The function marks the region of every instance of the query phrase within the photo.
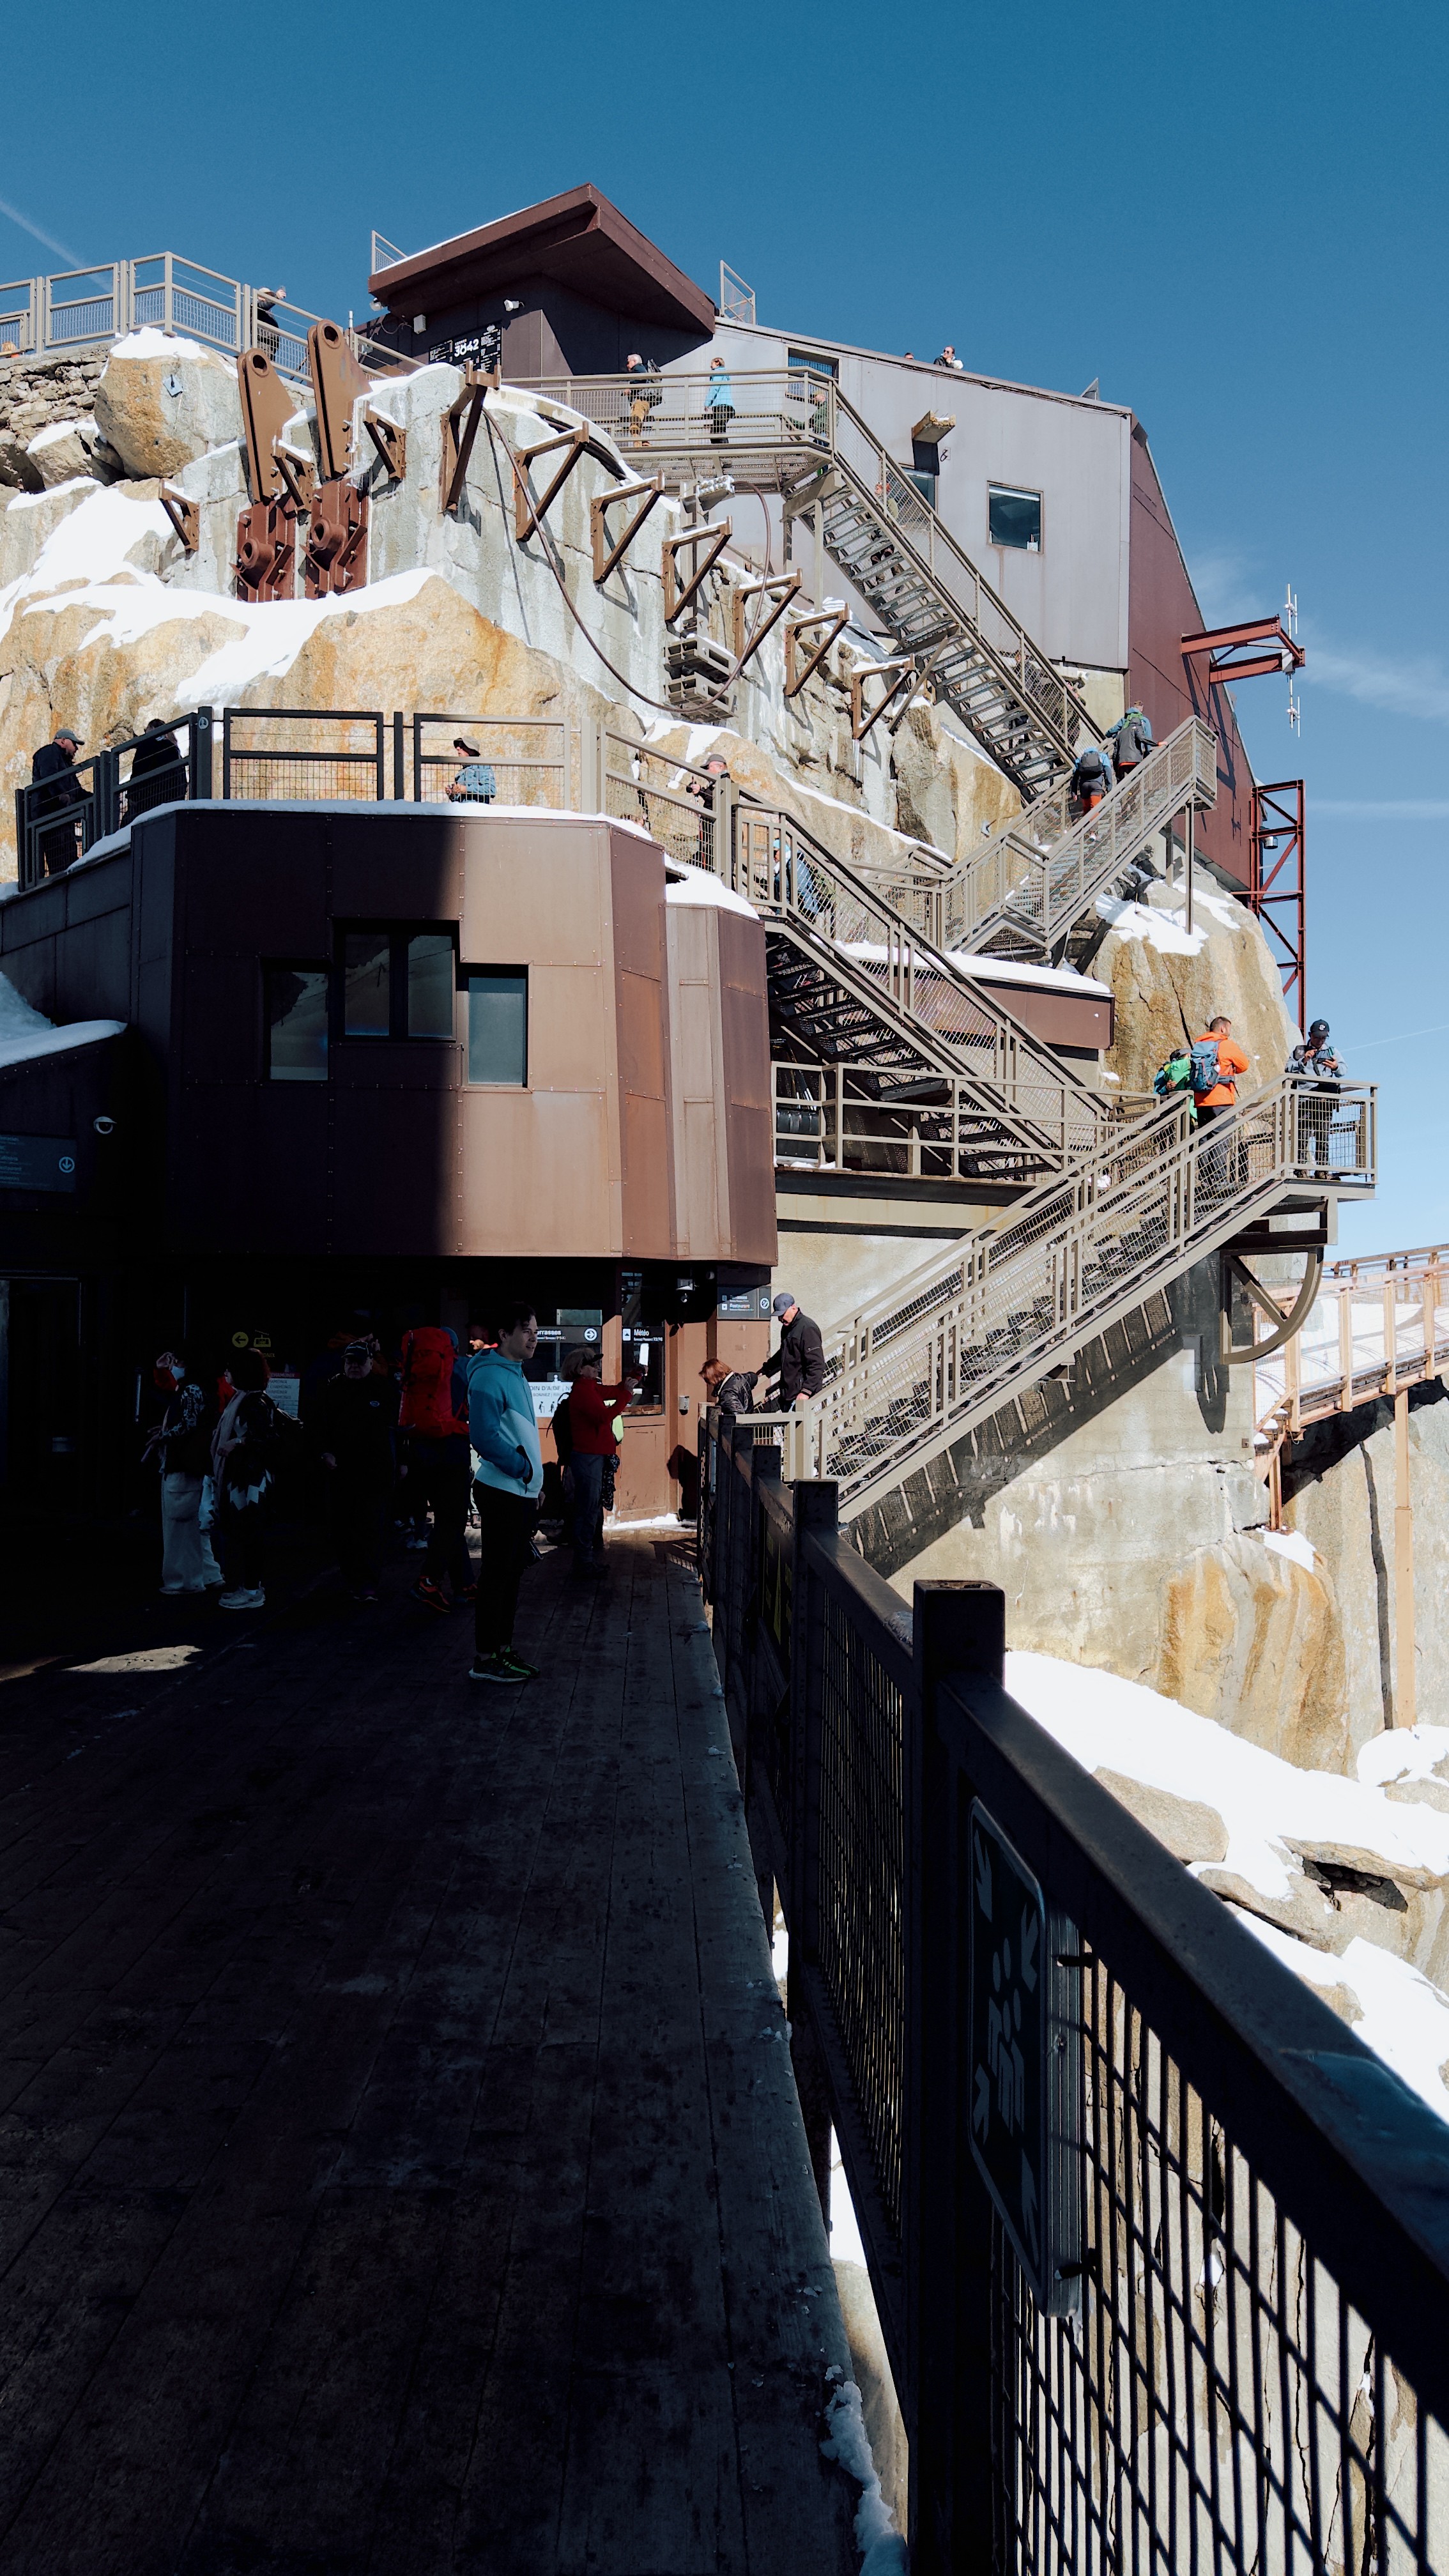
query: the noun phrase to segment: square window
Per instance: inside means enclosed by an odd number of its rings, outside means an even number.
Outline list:
[[[328,1070],[328,971],[321,967],[274,965],[264,968],[267,1027],[267,1078],[273,1081],[326,1082]]]
[[[390,938],[386,931],[345,932],[342,944],[343,986],[342,1029],[347,1038],[387,1038],[390,1034]]]
[[[527,1087],[527,976],[525,971],[469,971],[467,978],[468,1010],[468,1081],[475,1084]]]
[[[839,368],[838,358],[807,349],[787,346],[786,368],[791,371],[808,370],[818,376],[838,378]]]
[[[453,940],[447,931],[412,934],[407,941],[407,1032],[410,1038],[452,1039],[454,1035],[455,991],[456,979]]]
[[[992,486],[988,490],[989,542],[994,545],[1033,552],[1041,551],[1042,506],[1040,493]]]

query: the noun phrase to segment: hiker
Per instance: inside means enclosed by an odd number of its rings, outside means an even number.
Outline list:
[[[42,783],[42,793],[30,799],[30,813],[37,818],[64,814],[85,804],[85,790],[70,773],[82,741],[69,726],[58,727],[51,741],[35,750],[32,761],[32,783]],[[42,833],[37,844],[42,873],[53,877],[65,872],[78,857],[78,816]]]
[[[653,411],[663,402],[661,371],[654,360],[645,360],[639,352],[633,352],[626,357],[626,375],[633,380],[629,387],[630,424],[636,443],[643,445],[649,444],[645,435]]]
[[[711,360],[705,402],[711,440],[718,445],[727,441],[729,425],[735,417],[732,383],[723,359],[717,356]]]
[[[607,1574],[602,1545],[605,1473],[608,1463],[617,1457],[616,1418],[635,1398],[641,1381],[635,1372],[613,1386],[602,1385],[600,1357],[588,1350],[571,1355],[564,1372],[573,1381],[567,1407],[573,1499],[574,1579],[595,1581]]]
[[[203,1486],[210,1469],[210,1449],[216,1416],[201,1382],[191,1373],[182,1355],[168,1348],[157,1357],[152,1380],[165,1399],[161,1420],[147,1439],[145,1455],[156,1457],[160,1468],[163,1547],[161,1592],[167,1596],[200,1595],[223,1586],[224,1578],[213,1553],[209,1533],[199,1526]]]
[[[167,729],[160,718],[152,718],[134,747],[126,796],[127,821],[166,803],[186,799],[186,765],[173,733]]]
[[[495,771],[489,763],[480,758],[480,748],[459,737],[454,739],[453,749],[464,756],[464,764],[449,783],[446,793],[450,801],[470,801],[491,804],[496,798],[497,789]]]
[[[343,1579],[357,1601],[371,1603],[379,1599],[384,1521],[396,1471],[395,1434],[399,1398],[390,1378],[374,1369],[374,1345],[369,1337],[350,1341],[343,1353],[341,1372],[321,1384],[309,1413],[308,1428],[328,1475],[336,1550]]]
[[[1148,758],[1154,747],[1150,723],[1140,705],[1135,704],[1128,708],[1116,726],[1110,729],[1107,740],[1110,744],[1114,771],[1119,781]]]
[[[1332,1141],[1335,1124],[1333,1109],[1344,1077],[1342,1065],[1330,1041],[1329,1023],[1321,1019],[1311,1022],[1307,1036],[1291,1052],[1285,1071],[1303,1084],[1299,1102],[1300,1150],[1309,1167],[1332,1168]]]
[[[761,1379],[778,1379],[778,1409],[785,1412],[819,1392],[824,1382],[824,1355],[819,1326],[803,1313],[791,1292],[781,1292],[773,1299],[773,1311],[781,1326],[779,1346],[756,1375]]]
[[[1082,814],[1093,811],[1111,789],[1113,778],[1110,755],[1095,743],[1089,743],[1079,754],[1072,772],[1069,792]]]
[[[266,1393],[268,1366],[258,1351],[249,1347],[234,1354],[222,1383],[230,1392],[211,1443],[211,1468],[217,1495],[217,1527],[230,1584],[220,1595],[219,1607],[228,1610],[260,1609],[265,1603],[265,1555],[274,1497],[274,1465],[281,1439],[277,1409]]]
[[[542,1483],[542,1462],[533,1396],[523,1368],[537,1350],[538,1328],[533,1305],[520,1300],[505,1306],[498,1320],[498,1343],[470,1360],[467,1374],[469,1431],[477,1462],[474,1492],[479,1517],[480,1551],[475,1611],[475,1654],[468,1678],[482,1682],[519,1685],[537,1677],[538,1669],[515,1654],[513,1636],[521,1576],[532,1559],[531,1537]]]
[[[404,1437],[408,1492],[415,1520],[424,1504],[431,1505],[432,1523],[423,1566],[410,1597],[437,1614],[448,1615],[451,1605],[442,1583],[447,1576],[455,1604],[474,1600],[476,1586],[466,1541],[471,1456],[469,1440],[467,1364],[460,1359],[457,1335],[447,1326],[419,1326],[404,1333],[401,1349],[399,1427]]]
[[[1310,1077],[1321,1083],[1337,1085],[1344,1078],[1341,1063],[1330,1042],[1329,1023],[1319,1018],[1311,1024],[1306,1038],[1291,1050],[1286,1070],[1291,1076]]]
[[[725,1361],[713,1359],[704,1363],[699,1372],[707,1390],[706,1402],[716,1404],[725,1415],[735,1417],[755,1411],[753,1392],[761,1371],[731,1370]]]
[[[1249,1072],[1250,1059],[1231,1038],[1231,1020],[1220,1014],[1210,1022],[1207,1030],[1192,1048],[1194,1101],[1198,1122],[1205,1124],[1237,1105],[1236,1076]]]

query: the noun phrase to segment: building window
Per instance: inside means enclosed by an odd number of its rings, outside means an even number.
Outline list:
[[[807,369],[817,375],[838,378],[839,363],[837,358],[803,348],[787,347],[787,369],[792,370]]]
[[[273,1081],[326,1082],[328,1069],[329,974],[325,967],[275,964],[264,967],[267,1032],[267,1078]]]
[[[455,1035],[456,960],[452,930],[417,930],[381,925],[370,928],[344,930],[340,935],[338,967],[340,1034],[349,1039],[427,1039],[451,1042]]]
[[[342,1034],[348,1038],[387,1038],[391,1033],[391,942],[387,932],[345,932],[342,942]]]
[[[476,1085],[527,1087],[527,975],[525,970],[467,970],[468,1024],[468,1081]]]
[[[410,1037],[451,1040],[455,1033],[455,999],[456,977],[453,939],[447,931],[412,934],[407,940],[406,981],[407,1033]]]
[[[989,542],[993,545],[1040,553],[1042,532],[1042,501],[1039,493],[991,485],[988,489],[988,514]]]

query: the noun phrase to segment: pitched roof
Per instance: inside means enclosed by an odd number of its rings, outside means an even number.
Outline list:
[[[412,256],[369,277],[369,290],[391,312],[436,309],[487,295],[541,273],[595,303],[635,319],[679,330],[712,331],[716,313],[713,301],[610,203],[594,185],[587,183]]]

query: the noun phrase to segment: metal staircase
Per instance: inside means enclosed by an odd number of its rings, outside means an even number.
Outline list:
[[[1095,1161],[1043,1185],[1014,1205],[1002,1225],[971,1235],[826,1332],[827,1382],[821,1394],[785,1423],[786,1474],[837,1480],[843,1518],[854,1518],[1080,1349],[1082,1345],[1207,1254],[1229,1246],[1291,1191],[1367,1196],[1375,1172],[1375,1101],[1372,1086],[1345,1085],[1333,1094],[1287,1077],[1209,1128],[1189,1128],[1185,1107],[1174,1103],[1120,1128]]]

